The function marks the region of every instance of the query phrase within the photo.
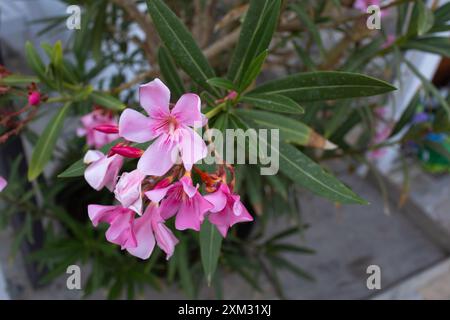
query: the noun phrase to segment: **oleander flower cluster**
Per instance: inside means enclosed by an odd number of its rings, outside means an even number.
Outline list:
[[[201,101],[198,95],[190,93],[184,94],[174,105],[170,103],[170,91],[158,78],[139,87],[139,100],[145,114],[130,108],[123,111],[117,125],[110,121],[103,123],[97,123],[93,130],[119,138],[106,154],[98,150],[89,150],[83,159],[87,166],[84,176],[91,187],[97,190],[105,188],[114,193],[117,204],[111,205],[92,204],[88,206],[88,214],[94,226],[104,222],[109,225],[106,234],[107,240],[120,246],[131,254],[142,259],[148,259],[156,245],[165,252],[168,260],[172,255],[178,240],[167,224],[173,220],[174,229],[181,231],[189,229],[199,231],[203,222],[207,219],[216,226],[221,235],[225,238],[230,227],[237,223],[252,221],[252,217],[242,203],[239,196],[234,191],[234,171],[232,165],[218,164],[214,173],[204,172],[195,164],[207,156],[207,145],[196,129],[206,125],[207,119],[201,112]],[[136,169],[129,172],[121,172],[125,160],[137,159]],[[193,179],[194,174],[199,182],[194,184]],[[147,146],[146,150],[141,146]]]

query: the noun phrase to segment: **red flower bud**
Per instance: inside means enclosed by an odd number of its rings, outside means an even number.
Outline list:
[[[95,127],[94,126],[94,130],[107,134],[116,134],[120,131],[119,130],[118,126],[114,125],[106,124],[102,124],[104,125],[99,125]]]
[[[119,144],[113,147],[112,146],[110,153],[114,154],[118,154],[124,157],[129,158],[140,158],[144,152],[144,151],[138,148],[133,147],[129,146],[124,146]]]

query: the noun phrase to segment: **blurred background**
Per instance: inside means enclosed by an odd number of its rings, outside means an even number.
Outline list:
[[[87,298],[129,298],[166,299],[187,297],[241,299],[450,299],[450,148],[448,123],[438,123],[444,119],[442,100],[448,102],[450,83],[450,44],[418,42],[423,38],[394,42],[407,34],[408,21],[400,19],[400,12],[409,12],[408,17],[414,16],[415,1],[406,1],[400,9],[394,6],[382,17],[382,29],[359,36],[353,21],[361,15],[354,1],[291,1],[304,7],[305,11],[289,10],[283,12],[278,32],[271,45],[271,53],[259,82],[296,71],[327,70],[356,71],[389,81],[400,89],[391,94],[358,101],[356,106],[345,100],[338,105],[341,123],[326,122],[328,109],[324,107],[320,116],[314,115],[323,126],[319,131],[338,145],[365,146],[364,153],[357,156],[326,156],[322,164],[371,204],[367,206],[338,205],[298,188],[288,197],[296,203],[293,208],[276,207],[264,220],[264,239],[282,235],[285,244],[300,245],[303,252],[285,251],[275,279],[257,268],[252,261],[243,269],[235,265],[245,265],[247,261],[227,260],[219,275],[223,278],[219,295],[216,288],[208,288],[198,277],[194,277],[194,289],[184,285],[182,271],[178,270],[170,281],[161,281],[156,278],[168,278],[164,270],[154,269],[155,278],[135,278],[116,285],[112,279],[119,270],[126,275],[128,260],[119,256],[120,261],[97,258],[95,251],[83,251],[82,290],[67,290],[65,266],[77,262],[76,258],[60,254],[81,251],[77,246],[46,246],[48,234],[58,234],[58,227],[49,231],[47,217],[28,218],[29,200],[37,206],[42,202],[61,201],[73,207],[81,207],[88,201],[79,196],[83,187],[60,194],[60,189],[39,186],[40,182],[26,183],[24,189],[15,189],[18,197],[23,196],[23,208],[12,208],[8,201],[0,202],[0,212],[3,228],[0,232],[0,299],[79,299],[88,294]],[[29,40],[38,49],[42,42],[52,43],[61,40],[65,48],[70,48],[78,31],[65,28],[68,4],[79,4],[83,10],[83,18],[94,24],[98,16],[87,17],[95,1],[11,0],[0,2],[0,64],[15,73],[30,74],[24,55],[24,43]],[[41,132],[55,111],[47,110],[9,143],[0,145],[0,176],[26,177],[26,166],[23,160],[31,157],[34,137]],[[90,80],[95,86],[105,86],[128,81],[148,67],[142,67],[145,55],[140,48],[139,39],[146,38],[139,25],[131,23],[122,30],[138,41],[129,44],[120,54],[136,57],[137,61],[127,64],[122,60],[112,60],[103,55],[104,63],[100,73]],[[209,45],[215,39],[229,35],[240,23],[242,8],[247,1],[205,1],[205,6],[215,3],[214,12],[203,11],[210,21],[209,29],[214,30],[211,39],[198,37],[203,48],[213,50]],[[60,142],[61,154],[45,170],[45,180],[53,181],[55,172],[78,158],[76,151],[66,147],[79,125],[80,110],[67,121]],[[176,7],[192,29],[196,27],[187,14],[196,1],[166,1],[172,8]],[[379,266],[381,273],[381,289],[369,289],[367,268],[372,265]],[[122,8],[119,3],[136,4],[137,10],[145,14],[146,4],[140,1],[101,1],[106,5],[97,10],[112,13],[112,5]],[[147,286],[131,296],[126,290],[133,281],[141,283],[148,282]],[[428,37],[437,37],[448,40],[449,33],[442,28],[428,31]],[[447,1],[423,1],[424,5],[434,11],[446,5]],[[356,110],[359,118],[352,127],[342,128],[342,122],[351,122],[350,114]],[[322,2],[330,14],[314,15],[317,4]],[[135,91],[123,91],[120,96],[124,100],[135,99]],[[343,22],[337,26],[319,27],[330,22],[321,16]],[[86,65],[96,66],[101,63],[90,55]],[[448,7],[435,20],[450,18]],[[113,26],[106,24],[104,34],[114,34]],[[134,270],[134,263],[129,274],[143,272],[138,264]],[[366,146],[385,143],[382,148],[371,150]],[[300,233],[286,232],[286,226],[294,226]],[[83,49],[89,52],[93,43],[86,40]],[[101,52],[112,50],[104,41]],[[115,264],[120,265],[121,269],[105,270]],[[80,149],[81,142],[77,140],[72,149]],[[343,135],[342,141],[336,138],[339,129]],[[386,135],[382,126],[389,126],[390,130]],[[199,267],[189,260],[194,271]],[[24,159],[14,161],[20,153]],[[34,190],[33,196],[28,194],[27,189]],[[305,12],[313,19],[303,17]],[[69,228],[69,234],[77,232]]]

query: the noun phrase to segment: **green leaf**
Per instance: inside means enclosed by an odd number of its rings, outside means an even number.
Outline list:
[[[159,35],[165,46],[170,52],[175,61],[195,82],[214,93],[219,94],[218,90],[210,86],[206,81],[215,76],[214,72],[210,65],[190,33],[179,19],[163,1],[159,0],[147,0],[148,9]]]
[[[166,82],[171,91],[172,96],[176,99],[180,97],[186,92],[182,81],[178,73],[174,62],[169,52],[166,48],[162,46],[158,52],[158,60],[162,76]]]
[[[195,298],[196,292],[195,287],[193,282],[193,278],[190,270],[188,251],[186,243],[186,238],[180,238],[180,242],[177,247],[175,251],[176,259],[177,261],[178,273],[180,277],[180,283],[183,289],[190,299]]]
[[[239,101],[253,105],[258,108],[269,111],[282,113],[299,114],[304,113],[304,109],[298,104],[293,100],[285,96],[276,94],[245,94]]]
[[[390,137],[394,136],[398,133],[409,123],[410,123],[415,114],[420,100],[420,96],[418,92],[411,101],[405,110],[402,114],[400,118],[395,125],[391,132]]]
[[[47,163],[50,159],[64,123],[65,118],[68,112],[71,103],[68,103],[62,107],[54,117],[48,124],[41,136],[40,136],[36,146],[33,152],[30,164],[29,163],[28,178],[30,181],[36,179],[40,175],[44,168]]]
[[[280,169],[285,175],[298,184],[321,196],[340,203],[347,204],[367,204],[367,201],[361,198],[337,179],[329,173],[324,171],[321,167],[306,156],[295,147],[280,141],[279,151],[280,165]],[[272,148],[272,151],[277,151]]]
[[[407,60],[403,58],[403,60],[414,74],[420,79],[424,88],[429,92],[436,98],[447,113],[448,118],[450,119],[450,106],[448,102],[443,98],[438,89],[434,86],[432,82],[431,82],[421,74],[419,70],[411,63]]]
[[[378,38],[374,40],[368,44],[362,47],[357,47],[352,54],[348,57],[346,63],[339,69],[349,72],[353,72],[359,69],[364,67],[368,61],[374,57],[379,51],[385,41],[382,37],[378,37]]]
[[[246,73],[251,62],[264,51],[268,49],[271,40],[276,27],[280,11],[281,4],[281,0],[251,0],[250,5],[243,24],[238,43],[234,52],[227,77],[232,81],[240,86],[240,82],[242,78]]]
[[[235,111],[237,115],[242,117],[248,122],[254,123],[258,128],[273,129],[279,129],[280,133],[281,139],[285,141],[302,145],[308,145],[312,132],[311,128],[299,121],[284,116],[262,111],[241,109]]]
[[[17,85],[29,84],[33,82],[38,83],[39,83],[39,78],[35,77],[36,76],[22,75],[16,74],[12,74],[0,79],[0,84],[12,86]]]
[[[296,13],[298,17],[307,30],[311,33],[312,38],[313,38],[315,43],[318,47],[322,56],[325,54],[325,50],[323,44],[318,27],[317,26],[313,19],[311,19],[311,18],[307,12],[304,7],[304,3],[300,3],[298,4],[294,4],[291,6],[292,10]]]
[[[126,106],[123,102],[116,98],[106,93],[97,91],[93,91],[90,95],[94,103],[109,109],[113,110],[120,111],[126,108]]]
[[[241,83],[239,87],[239,92],[243,92],[245,90],[255,81],[257,77],[260,73],[265,60],[268,54],[268,50],[265,50],[254,59],[251,63],[249,67],[247,72],[243,75]]]
[[[420,36],[426,33],[433,27],[434,23],[434,17],[433,13],[430,8],[428,8],[423,0],[417,0],[416,3],[417,3],[418,13],[417,32],[419,36]]]
[[[228,79],[215,77],[215,78],[208,79],[207,82],[211,85],[218,88],[224,89],[229,91],[233,91],[236,90],[235,85],[229,80]]]
[[[55,85],[49,81],[48,80],[46,74],[46,68],[38,53],[36,51],[34,47],[31,43],[32,42],[27,41],[25,45],[25,56],[28,64],[33,71],[34,71],[41,81],[51,88],[55,88]]]
[[[323,71],[321,72],[315,72],[296,74],[280,79],[267,82],[252,90],[250,94],[262,93],[271,94],[280,94],[289,97],[298,102],[307,102],[370,96],[381,94],[395,90],[397,89],[388,83],[371,77],[360,74],[344,72]]]
[[[222,243],[222,237],[214,225],[207,220],[201,225],[200,236],[200,248],[202,263],[205,275],[207,280],[208,286],[210,286],[215,272],[217,267],[219,257]]]
[[[427,37],[423,38],[414,40],[410,40],[405,43],[401,45],[401,48],[406,49],[410,49],[428,52],[445,56],[450,58],[450,40],[446,37]]]

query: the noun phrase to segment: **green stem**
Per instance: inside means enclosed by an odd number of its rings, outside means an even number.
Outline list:
[[[224,110],[225,110],[225,103],[221,103],[205,114],[205,116],[209,119],[210,119],[218,114]]]

